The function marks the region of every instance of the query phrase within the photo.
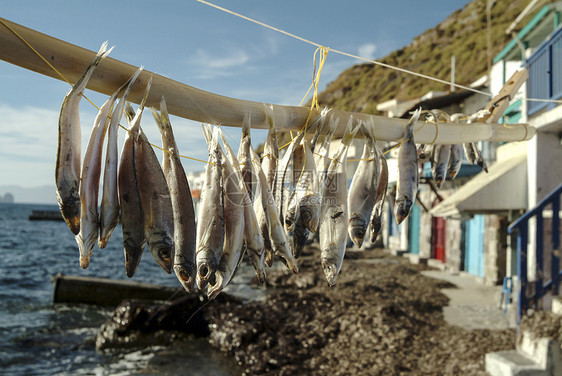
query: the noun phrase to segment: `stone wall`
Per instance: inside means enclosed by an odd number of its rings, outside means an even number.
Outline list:
[[[503,282],[503,278],[506,274],[507,235],[507,228],[508,222],[506,216],[490,215],[485,215],[485,222],[484,245],[484,283],[487,285],[495,285]]]
[[[448,218],[446,226],[446,260],[447,270],[455,274],[460,273],[461,263],[461,259],[462,255],[461,248],[462,230],[461,226],[462,222],[460,218]]]

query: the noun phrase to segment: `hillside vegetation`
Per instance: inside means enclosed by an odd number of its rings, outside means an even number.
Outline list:
[[[450,80],[452,55],[456,56],[455,82],[466,86],[487,73],[487,27],[486,0],[474,0],[462,9],[454,12],[438,25],[418,36],[408,45],[379,60],[385,63],[446,80]],[[432,90],[447,91],[449,86],[372,64],[359,64],[346,70],[319,95],[319,103],[323,106],[344,110],[377,114],[376,104],[392,99],[409,99],[421,96]],[[528,4],[530,0],[497,0],[491,10],[491,59],[499,52],[511,38],[504,32]],[[520,30],[539,8],[550,1],[542,1],[528,17],[518,24],[516,31]]]

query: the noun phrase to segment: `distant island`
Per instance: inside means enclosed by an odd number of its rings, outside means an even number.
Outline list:
[[[13,201],[9,202],[25,203],[42,204],[57,205],[55,185],[47,185],[31,187],[25,187],[17,185],[0,185],[0,203],[6,202],[4,197],[8,195],[13,197]]]
[[[8,192],[2,196],[0,194],[0,203],[14,203],[14,198],[13,194],[12,194]]]

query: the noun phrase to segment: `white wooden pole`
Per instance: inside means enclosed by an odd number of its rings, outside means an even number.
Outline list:
[[[266,129],[264,103],[231,98],[207,92],[148,71],[143,71],[133,87],[128,99],[135,103],[139,103],[148,79],[152,76],[152,87],[146,106],[158,106],[162,95],[166,98],[168,110],[171,114],[196,121],[241,127],[245,113],[252,112],[252,127]],[[75,82],[83,73],[95,56],[94,52],[28,28],[4,19],[0,17],[0,59],[47,76],[62,80],[60,76],[50,67],[17,36],[13,33],[12,29],[32,46],[71,82]],[[437,130],[435,125],[418,121],[415,126],[415,142],[423,143],[449,144],[484,140],[495,141],[521,141],[531,139],[535,134],[535,128],[521,124],[512,125],[509,129],[497,124],[474,123],[467,125],[440,123]],[[106,58],[96,70],[88,83],[88,89],[109,95],[117,89],[136,71],[137,67],[112,58]],[[336,110],[332,110],[332,115],[341,120],[335,136],[341,136],[350,115],[359,120],[373,120],[377,139],[385,141],[397,141],[401,139],[407,120]],[[282,130],[300,130],[304,125],[309,113],[309,108],[294,106],[272,105],[277,129]],[[319,115],[315,110],[312,119]]]

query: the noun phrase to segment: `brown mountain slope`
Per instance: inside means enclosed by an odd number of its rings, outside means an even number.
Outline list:
[[[462,9],[456,11],[440,24],[418,36],[407,46],[394,52],[380,60],[385,63],[446,80],[450,80],[451,56],[456,55],[456,83],[464,85],[469,85],[487,72],[487,29],[486,0],[474,0]],[[421,96],[432,90],[449,90],[447,85],[371,64],[359,64],[346,70],[319,95],[319,103],[323,106],[345,110],[377,114],[376,105],[390,99],[407,99]],[[491,33],[492,43],[491,54],[492,58],[500,51],[511,38],[504,33],[506,29],[528,4],[530,0],[497,0],[492,8],[491,15],[492,24]],[[535,12],[531,12],[518,26],[517,31],[530,19]],[[551,1],[542,1],[536,9]]]

